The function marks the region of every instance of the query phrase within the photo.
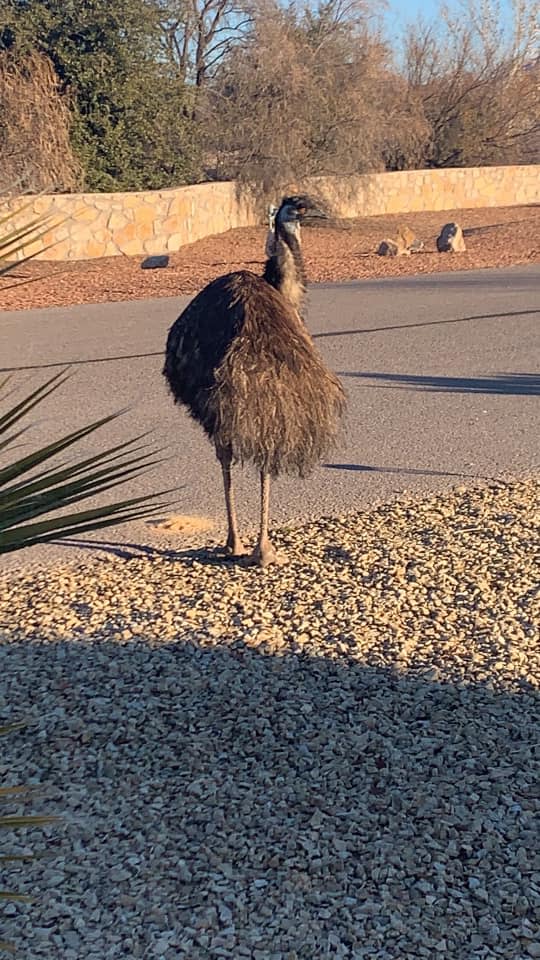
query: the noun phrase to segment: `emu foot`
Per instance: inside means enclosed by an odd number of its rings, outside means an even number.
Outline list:
[[[282,555],[278,554],[270,542],[268,541],[263,543],[258,543],[251,554],[246,557],[242,562],[247,566],[256,566],[265,568],[272,564],[282,565],[286,563],[286,559]]]
[[[224,553],[231,558],[237,558],[245,555],[246,551],[240,537],[233,537],[229,536],[224,548]]]

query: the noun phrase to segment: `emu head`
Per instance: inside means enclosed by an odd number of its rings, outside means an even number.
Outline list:
[[[308,195],[296,195],[288,197],[284,197],[276,214],[276,224],[283,227],[288,231],[296,233],[301,223],[307,225],[318,219],[327,219],[327,215],[318,202]]]

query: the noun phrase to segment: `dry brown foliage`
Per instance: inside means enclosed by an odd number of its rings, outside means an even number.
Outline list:
[[[60,93],[58,78],[49,59],[35,53],[20,61],[7,52],[0,55],[0,170],[3,190],[11,188],[19,192],[75,192],[82,184],[82,170],[72,151],[69,138],[70,112],[66,97]]]
[[[408,97],[413,100],[429,131],[418,155],[403,158],[402,166],[470,166],[500,164],[538,163],[540,156],[540,61],[537,55],[537,0],[511,0],[509,12],[513,18],[512,29],[504,28],[496,0],[467,0],[452,14],[442,6],[439,24],[416,23],[410,28],[405,41],[405,71]]]
[[[390,68],[391,58],[388,46],[360,20],[355,22],[337,17],[309,19],[306,14],[283,9],[269,0],[258,12],[249,40],[225,59],[207,98],[207,148],[217,178],[252,180],[270,186],[295,182],[311,175],[344,175],[384,169],[385,152],[398,141],[402,150],[411,151],[415,140],[426,135],[405,98],[399,95],[405,84]]]
[[[206,114],[201,111],[209,175],[225,179],[253,180],[269,187],[296,183],[312,175],[345,175],[383,170],[538,162],[540,141],[540,61],[535,58],[535,0],[510,0],[511,23],[502,16],[497,0],[461,0],[462,6],[451,14],[441,0],[437,19],[431,24],[416,22],[404,37],[402,56],[386,42],[365,13],[363,0],[332,0],[305,8],[293,2],[285,8],[272,0],[257,0],[250,33],[225,56],[206,92]]]

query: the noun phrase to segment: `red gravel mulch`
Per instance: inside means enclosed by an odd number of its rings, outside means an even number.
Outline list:
[[[367,278],[380,278],[443,271],[501,267],[540,261],[540,205],[415,213],[355,219],[304,230],[302,237],[309,282],[342,281]],[[142,257],[118,257],[63,263],[33,260],[0,281],[0,305],[6,310],[176,296],[197,292],[205,283],[219,275],[237,269],[249,269],[260,273],[264,262],[265,227],[236,229],[195,242],[170,255],[169,265],[166,269],[141,270]],[[424,250],[408,257],[380,258],[375,252],[381,240],[395,235],[398,227],[407,225],[425,245]],[[467,253],[438,255],[435,242],[443,223],[457,221],[464,230]]]

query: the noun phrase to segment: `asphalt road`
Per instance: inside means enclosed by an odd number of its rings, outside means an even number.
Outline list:
[[[421,491],[531,470],[538,466],[539,448],[540,267],[530,266],[505,270],[462,272],[397,279],[318,285],[310,289],[309,327],[327,363],[342,376],[349,398],[349,416],[342,443],[330,462],[321,466],[309,480],[301,482],[285,478],[273,485],[272,517],[275,522],[350,512],[405,490]],[[167,330],[189,298],[180,298],[0,313],[0,369],[18,372],[14,383],[22,388],[37,385],[61,366],[72,363],[72,377],[57,395],[50,397],[26,439],[28,444],[54,437],[125,406],[130,410],[86,447],[91,450],[151,428],[158,446],[165,446],[171,458],[154,474],[124,488],[127,494],[181,484],[175,513],[215,518],[221,523],[224,515],[220,473],[211,448],[198,427],[170,401],[160,369]],[[96,539],[143,544],[164,542],[147,524],[139,523],[95,534]],[[248,470],[239,479],[238,499],[242,518],[251,526],[256,518],[258,483]],[[74,555],[74,547],[35,547],[16,558],[25,562]]]

